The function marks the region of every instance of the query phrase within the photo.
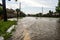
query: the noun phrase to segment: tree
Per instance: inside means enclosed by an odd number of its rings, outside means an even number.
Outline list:
[[[0,7],[0,15],[3,15],[3,10],[1,6]]]
[[[42,15],[42,13],[38,13],[37,12],[36,17],[41,17]]]
[[[54,11],[49,10],[49,16],[52,16],[53,12]]]
[[[4,0],[2,0],[3,9],[4,17],[4,21],[7,21],[7,17],[6,8],[6,1]]]
[[[4,21],[7,21],[7,17],[6,8],[6,0],[2,0],[3,9],[4,17]],[[12,0],[8,0],[10,1]],[[18,0],[14,0],[16,1]]]
[[[17,15],[18,18],[18,14],[20,11],[20,9],[16,9]]]
[[[40,16],[42,16],[42,13],[39,13]]]
[[[59,13],[60,16],[60,0],[58,0],[58,6],[56,8],[56,12]]]
[[[20,11],[20,17],[25,17],[26,15],[24,12]]]
[[[1,5],[0,7],[0,19],[4,18],[3,17],[3,10]]]

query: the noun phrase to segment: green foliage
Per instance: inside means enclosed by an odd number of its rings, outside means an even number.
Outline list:
[[[3,22],[5,21],[0,21],[0,36],[3,34],[5,34],[8,28],[17,22],[15,21],[11,21]]]
[[[20,9],[16,9],[17,12],[20,12]]]
[[[53,12],[54,11],[49,10],[49,13],[46,15],[52,16]]]
[[[9,28],[14,24],[16,24],[16,21],[11,21],[3,22],[5,21],[0,21],[0,36],[3,36],[4,38],[4,40],[8,40],[8,38],[10,38],[12,36],[11,33],[8,33],[6,32],[8,28]]]
[[[60,0],[58,0],[58,7],[60,7]]]
[[[4,14],[3,13],[3,10],[1,6],[0,7],[0,15]]]
[[[39,13],[35,14],[28,14],[28,16],[37,17],[42,17],[42,13]]]
[[[3,35],[4,39],[5,40],[7,40],[12,36],[11,33],[6,33]]]
[[[16,9],[17,13],[18,16],[20,16],[20,17],[25,17],[27,15],[23,11],[20,11],[20,9]],[[20,12],[20,13],[19,12]],[[19,14],[18,14],[19,13]]]
[[[60,0],[58,0],[58,6],[56,8],[56,12],[60,13]]]
[[[59,14],[60,12],[60,7],[56,7],[56,10]]]
[[[25,17],[26,15],[24,12],[20,11],[20,17]]]
[[[42,13],[40,13],[36,14],[37,17],[41,17],[42,15]]]

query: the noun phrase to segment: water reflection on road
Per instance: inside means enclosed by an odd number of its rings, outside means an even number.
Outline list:
[[[23,32],[22,34],[24,37],[23,40],[26,40],[26,37],[23,35],[27,33],[24,33],[23,31],[26,29],[26,30],[28,30],[28,34],[30,35],[28,36],[30,38],[30,40],[60,40],[60,19],[59,18],[43,18],[43,17],[40,18],[40,17],[26,17],[22,19],[19,19],[19,21],[18,21],[18,26],[15,33],[14,33],[14,36],[15,38],[18,38],[18,37],[20,38],[19,36],[21,35],[21,32]],[[20,39],[17,39],[17,40],[20,40]],[[24,39],[25,38],[25,39]]]

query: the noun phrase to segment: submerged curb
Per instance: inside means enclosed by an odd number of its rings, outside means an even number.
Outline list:
[[[4,40],[4,37],[0,36],[0,40]]]
[[[9,34],[15,27],[15,25],[12,25],[7,31]]]
[[[13,29],[14,29],[16,25],[13,25],[5,32],[10,33],[11,33]],[[0,40],[4,40],[4,37],[2,36],[0,36]]]

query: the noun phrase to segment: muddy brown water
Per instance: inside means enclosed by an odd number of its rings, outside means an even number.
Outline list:
[[[49,18],[37,17],[38,18],[34,17],[26,17],[22,19],[18,19],[18,24],[16,28],[16,31],[13,33],[12,40],[60,40],[60,18]]]

